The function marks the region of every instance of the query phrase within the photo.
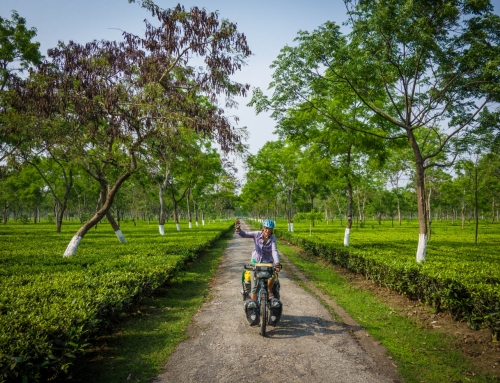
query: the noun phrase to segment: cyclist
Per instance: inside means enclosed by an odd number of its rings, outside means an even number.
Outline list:
[[[252,252],[252,256],[251,263],[273,263],[275,266],[278,273],[281,267],[278,250],[277,251],[276,239],[273,234],[273,230],[275,226],[274,221],[268,219],[263,222],[261,231],[252,231],[246,232],[239,228],[239,221],[235,232],[244,238],[253,238],[255,246]],[[254,273],[251,273],[251,286],[250,299],[257,300],[257,282],[255,279]],[[269,299],[273,298],[272,292],[275,281],[274,277],[268,280]]]

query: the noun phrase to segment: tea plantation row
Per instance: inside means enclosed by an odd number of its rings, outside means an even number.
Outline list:
[[[117,320],[127,308],[166,282],[189,261],[209,246],[231,227],[231,223],[214,223],[200,228],[186,229],[178,233],[173,227],[166,231],[165,236],[160,236],[155,225],[140,224],[136,226],[122,224],[122,230],[130,243],[125,245],[119,243],[110,227],[104,225],[89,233],[81,243],[77,255],[63,259],[62,254],[77,226],[66,223],[63,234],[55,235],[53,226],[48,224],[26,225],[8,224],[0,227],[0,361],[0,381],[37,381],[68,370],[74,359],[88,347],[87,340]]]
[[[417,299],[433,306],[436,310],[449,312],[458,320],[465,320],[472,328],[487,327],[492,331],[493,339],[497,339],[500,329],[500,224],[481,223],[478,245],[474,245],[474,224],[467,225],[464,229],[447,221],[434,222],[432,234],[428,244],[426,261],[417,265],[415,256],[418,239],[418,222],[406,222],[401,226],[392,226],[390,222],[385,222],[381,225],[374,221],[362,227],[352,229],[349,248],[343,246],[344,229],[338,222],[328,225],[323,222],[317,223],[313,226],[308,222],[296,223],[294,233],[288,232],[286,222],[279,221],[276,234],[280,238],[303,248],[314,255],[354,272],[361,274],[381,285],[392,289],[413,299]]]

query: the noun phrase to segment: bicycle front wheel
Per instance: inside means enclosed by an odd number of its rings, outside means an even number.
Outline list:
[[[267,335],[266,334],[266,329],[268,318],[268,306],[267,293],[266,295],[265,293],[261,295],[260,300],[260,322],[261,320],[260,329],[260,334],[263,336]]]

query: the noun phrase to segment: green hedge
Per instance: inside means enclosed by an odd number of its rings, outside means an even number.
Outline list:
[[[172,232],[169,240],[150,232],[151,237],[143,236],[138,245],[116,245],[113,232],[106,238],[95,239],[101,251],[92,252],[91,247],[96,245],[91,235],[83,240],[82,245],[88,240],[87,249],[68,259],[61,258],[62,252],[55,253],[46,249],[52,246],[40,236],[35,239],[36,245],[27,249],[19,245],[26,243],[23,234],[14,230],[5,235],[3,239],[10,237],[11,242],[0,253],[0,381],[36,381],[54,376],[62,371],[66,372],[76,357],[87,349],[89,339],[119,319],[122,314],[142,297],[152,292],[171,278],[190,260],[212,245],[218,238],[232,226],[228,223],[214,225],[209,229],[192,229],[189,235]],[[57,242],[67,244],[66,239],[57,238]]]
[[[371,279],[380,285],[385,286],[407,296],[411,299],[417,299],[433,306],[439,311],[445,311],[451,313],[456,320],[465,320],[474,329],[484,326],[490,329],[495,339],[500,331],[500,288],[496,277],[491,277],[491,269],[493,265],[486,262],[476,264],[472,267],[467,263],[456,265],[450,270],[446,264],[428,263],[418,264],[414,261],[410,262],[406,259],[399,259],[385,254],[383,249],[378,248],[372,249],[368,246],[363,249],[358,248],[352,249],[332,244],[315,237],[305,238],[290,232],[276,230],[275,234],[280,238],[302,248],[315,256],[321,257],[329,262],[340,266]]]

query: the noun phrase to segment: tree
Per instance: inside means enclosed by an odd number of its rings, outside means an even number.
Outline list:
[[[54,213],[57,233],[61,232],[63,217],[67,207],[73,185],[73,177],[74,165],[67,156],[65,151],[58,153],[55,152],[60,148],[54,148],[45,151],[49,157],[42,157],[38,155],[33,156],[33,152],[29,150],[24,151],[20,150],[23,162],[33,167],[44,181],[49,193],[51,194],[54,200]]]
[[[177,152],[176,158],[172,160],[169,166],[169,174],[166,180],[166,189],[170,195],[173,207],[174,222],[178,231],[180,230],[178,211],[178,206],[184,199],[188,199],[192,189],[198,185],[203,188],[203,184],[210,183],[215,183],[215,177],[220,176],[222,172],[222,164],[219,154],[211,146],[209,142],[205,142],[194,136],[190,138],[186,137],[186,142],[182,150]],[[189,206],[189,201],[187,201],[188,214],[190,213]]]
[[[181,125],[218,142],[223,151],[230,151],[241,139],[239,131],[234,128],[222,109],[213,107],[223,94],[231,105],[236,95],[245,95],[248,87],[230,80],[229,76],[241,68],[245,58],[250,55],[245,36],[237,31],[236,25],[226,20],[219,21],[218,15],[195,7],[188,11],[180,6],[166,11],[152,5],[150,9],[161,25],[155,26],[147,21],[144,38],[125,32],[123,42],[96,41],[83,45],[70,42],[48,51],[52,62],[45,62],[30,79],[18,82],[17,108],[27,114],[34,114],[48,120],[71,117],[77,123],[61,124],[57,134],[47,135],[47,141],[58,137],[80,165],[93,177],[100,187],[100,206],[96,213],[78,230],[65,252],[65,256],[73,255],[87,231],[106,216],[120,239],[124,237],[109,212],[119,188],[140,168],[139,164],[149,152],[148,146],[167,136],[166,132]],[[204,66],[189,66],[194,57],[204,59]],[[211,106],[198,101],[203,94]]]
[[[288,222],[288,231],[293,231],[293,222],[294,208],[293,195],[297,187],[298,165],[300,158],[300,150],[289,143],[285,141],[279,140],[280,141],[268,142],[258,151],[257,155],[249,156],[247,161],[249,176],[246,178],[255,183],[259,183],[260,186],[253,188],[252,193],[263,194],[258,190],[269,192],[269,196],[276,200],[281,193],[285,198],[285,209]],[[245,195],[251,192],[248,186],[245,190]],[[246,195],[245,199],[250,199]],[[267,190],[271,187],[270,191]]]
[[[16,137],[10,137],[11,130],[10,125],[17,122],[9,103],[8,91],[10,90],[13,79],[31,66],[41,63],[42,57],[39,51],[39,43],[31,41],[36,35],[36,28],[27,29],[26,20],[20,16],[16,11],[12,11],[12,18],[9,20],[0,16],[0,161],[4,160],[6,156],[10,154],[12,149],[16,146],[17,142]]]
[[[15,11],[12,11],[12,16],[11,21],[0,16],[0,92],[8,87],[9,79],[15,72],[19,73],[27,69],[33,64],[37,64],[41,62],[42,56],[39,50],[40,43],[31,41],[36,35],[36,28],[27,29],[26,24],[26,20]]]
[[[277,130],[281,137],[287,138],[316,157],[316,165],[325,161],[331,172],[336,174],[326,175],[323,170],[323,185],[328,177],[338,176],[343,178],[347,192],[346,227],[343,244],[348,247],[353,218],[353,184],[356,178],[356,168],[361,168],[360,164],[372,159],[382,163],[385,154],[382,140],[372,137],[368,138],[354,130],[349,129],[345,124],[372,129],[382,122],[380,119],[370,119],[367,108],[356,98],[356,94],[342,83],[330,80],[328,72],[323,79],[318,72],[318,63],[315,56],[318,45],[316,41],[311,40],[294,47],[284,47],[271,67],[275,68],[271,85],[275,87],[272,100],[268,100],[259,89],[255,91],[250,105],[255,106],[258,113],[264,110],[273,109],[272,117],[278,121]],[[346,121],[342,122],[334,114],[336,110],[342,111]],[[312,186],[311,182],[302,184]],[[318,178],[316,174],[309,177]]]
[[[442,0],[430,2],[425,0],[352,1],[346,0],[351,31],[347,36],[342,35],[337,25],[329,21],[312,33],[300,32],[297,41],[311,53],[306,57],[297,53],[293,48],[286,48],[294,59],[288,66],[288,71],[284,72],[270,84],[276,89],[272,100],[281,110],[297,101],[304,102],[310,94],[309,82],[328,84],[340,84],[349,90],[367,111],[361,115],[362,120],[353,121],[352,115],[341,108],[320,111],[347,129],[369,136],[390,140],[405,140],[412,154],[415,172],[419,228],[419,242],[416,254],[417,263],[425,260],[428,236],[425,185],[425,170],[435,166],[449,166],[463,147],[463,139],[478,125],[480,113],[489,105],[494,107],[500,98],[500,73],[498,62],[500,55],[500,17],[492,13],[490,1],[475,2],[467,0],[446,1]],[[255,105],[264,109],[269,104],[261,97]],[[383,120],[375,127],[365,123],[367,115],[373,122]],[[446,154],[446,162],[436,160],[442,153]]]

